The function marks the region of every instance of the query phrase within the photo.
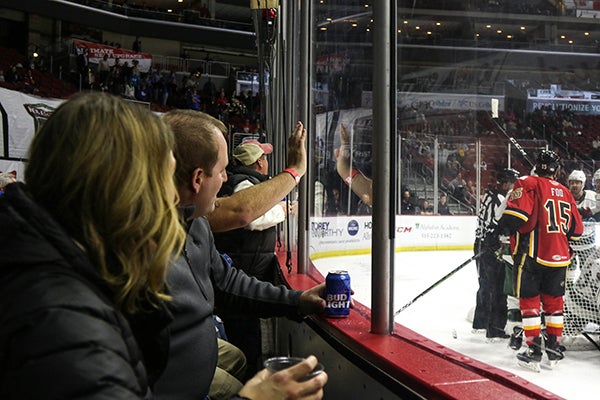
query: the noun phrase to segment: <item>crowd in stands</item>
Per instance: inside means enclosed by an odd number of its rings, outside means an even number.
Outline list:
[[[77,56],[77,72],[83,90],[105,91],[129,99],[150,103],[153,110],[163,112],[173,108],[190,109],[206,112],[227,124],[231,124],[232,132],[260,133],[260,107],[259,94],[249,90],[237,93],[232,89],[228,95],[225,87],[217,88],[210,76],[206,77],[201,67],[190,73],[178,75],[174,69],[161,71],[153,67],[147,72],[140,72],[137,59],[121,61],[118,57],[111,66],[106,54],[97,65],[89,63],[85,49]],[[141,42],[137,37],[133,47],[138,53],[141,49]]]
[[[449,203],[458,204],[468,212],[474,212],[480,197],[475,186],[475,147],[472,140],[460,141],[466,137],[484,137],[486,143],[497,150],[483,151],[481,173],[482,191],[493,181],[495,169],[506,167],[507,139],[499,132],[500,128],[521,142],[534,141],[534,149],[548,144],[561,156],[563,167],[557,178],[565,184],[568,172],[577,169],[583,170],[590,179],[597,167],[595,160],[600,158],[600,119],[595,116],[576,114],[569,110],[555,110],[549,107],[543,107],[523,116],[516,115],[509,107],[496,121],[492,121],[488,113],[469,111],[440,114],[428,109],[426,104],[415,104],[400,110],[402,146],[402,157],[411,171],[421,177],[430,186],[434,181],[434,137],[441,136],[459,139],[438,143],[438,157],[439,189],[446,194]],[[201,67],[189,74],[181,74],[177,77],[175,71],[151,69],[147,72],[139,72],[137,60],[121,62],[118,58],[114,65],[109,65],[106,57],[96,65],[88,65],[85,53],[77,57],[77,73],[84,78],[84,90],[105,91],[131,99],[150,103],[153,111],[166,111],[173,108],[193,109],[211,114],[228,125],[232,133],[250,134],[260,136],[264,135],[260,123],[260,94],[249,91],[236,92],[224,87],[218,88],[210,77],[204,76]],[[44,70],[44,65],[35,59],[29,59],[11,49],[0,49],[4,56],[0,58],[0,86],[42,96],[65,98],[76,91],[75,86],[60,81],[63,89],[57,96],[48,85],[55,87],[57,79]],[[402,210],[407,213],[429,213],[433,200],[406,187],[413,210]],[[341,200],[344,196],[342,187],[335,193],[328,189],[329,198],[325,212],[331,215],[340,213],[347,207]],[[512,167],[524,174],[529,173],[530,167],[522,156],[512,157]],[[362,208],[362,213],[370,213],[370,208],[357,204],[354,208]],[[136,37],[137,49],[141,51],[141,42]],[[529,158],[534,159],[536,154],[530,154]]]
[[[51,73],[46,68],[43,57],[34,57],[28,58],[14,49],[8,48],[0,47],[0,87],[2,87],[44,97],[48,97],[65,98],[76,91],[75,86],[57,78]]]
[[[138,68],[138,60],[122,61],[117,58],[114,65],[109,65],[106,55],[98,64],[89,64],[86,51],[76,56],[76,73],[73,83],[60,80],[47,71],[38,58],[29,60],[15,49],[0,48],[0,86],[44,97],[67,98],[78,90],[76,83],[81,83],[81,90],[104,91],[130,99],[149,103],[152,110],[162,112],[175,108],[203,111],[219,119],[231,128],[231,132],[259,135],[263,134],[260,122],[260,94],[249,90],[239,93],[224,87],[217,87],[210,77],[205,77],[201,68],[178,79],[175,70],[159,70],[152,68],[147,72],[141,72]],[[141,51],[141,42],[136,37],[137,50]]]
[[[416,197],[412,191],[405,186],[402,190],[402,195],[399,213],[405,215],[451,215],[453,214],[448,203],[448,197],[446,193],[442,192],[440,193],[437,207],[437,214],[433,205],[429,200],[423,197]]]
[[[510,166],[525,175],[530,173],[532,168],[528,160],[534,160],[539,150],[548,146],[561,156],[561,168],[556,177],[559,182],[567,185],[567,175],[574,169],[582,170],[587,175],[587,184],[591,186],[593,172],[600,167],[600,122],[599,116],[576,114],[571,111],[544,107],[518,116],[509,106],[494,122],[487,112],[469,112],[440,114],[422,107],[418,103],[402,109],[400,130],[402,157],[405,167],[403,173],[405,179],[411,174],[431,186],[434,181],[434,150],[436,137],[446,139],[438,141],[438,166],[439,190],[447,194],[450,204],[458,205],[467,213],[474,212],[481,195],[486,187],[495,183],[495,171],[507,167],[507,152],[509,141],[506,135],[514,138],[526,148],[526,158],[513,146]],[[475,186],[476,164],[474,137],[482,138],[481,157],[481,186],[479,194]],[[413,214],[423,200],[420,190],[404,188],[412,194],[408,197],[413,209],[405,208],[404,213]]]
[[[33,76],[32,69],[24,68],[21,63],[17,63],[9,66],[9,67],[5,75],[3,70],[0,70],[0,82],[5,82],[13,85],[18,89],[26,93],[30,93],[34,94],[40,91],[39,90],[38,86]]]
[[[165,112],[172,108],[191,109],[205,112],[221,120],[226,124],[233,123],[232,132],[242,131],[247,132],[259,129],[259,94],[251,91],[234,92],[235,82],[234,74],[240,70],[236,67],[231,67],[230,78],[223,87],[217,88],[210,75],[205,75],[202,66],[190,72],[177,70],[175,66],[168,68],[159,68],[152,66],[146,73],[140,69],[138,59],[115,58],[113,62],[106,53],[98,64],[89,62],[87,48],[78,49],[73,45],[72,52],[77,55],[77,79],[82,90],[93,90],[104,91],[133,100],[150,103],[154,111]],[[142,53],[142,44],[140,38],[136,37],[131,48],[134,53]],[[105,46],[120,48],[121,44],[104,42]],[[245,120],[250,120],[249,125]]]

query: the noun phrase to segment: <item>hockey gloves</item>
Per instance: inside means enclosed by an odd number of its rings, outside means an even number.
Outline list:
[[[495,230],[489,233],[484,239],[482,243],[482,250],[487,251],[493,253],[497,252],[501,247],[501,243],[499,237],[499,232],[496,228]]]

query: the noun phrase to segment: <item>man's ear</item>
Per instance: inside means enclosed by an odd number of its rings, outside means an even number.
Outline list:
[[[192,173],[191,180],[192,191],[195,193],[199,193],[199,192],[201,188],[204,175],[203,169],[199,167],[194,169]]]

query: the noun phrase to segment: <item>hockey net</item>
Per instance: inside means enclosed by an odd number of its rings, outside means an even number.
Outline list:
[[[600,334],[600,238],[596,232],[600,232],[600,223],[592,222],[584,222],[584,233],[579,241],[570,243],[574,252],[572,262],[567,271],[566,287],[564,299],[564,324],[562,344],[568,349],[574,350],[590,348],[594,346],[584,335],[592,336],[597,339]]]

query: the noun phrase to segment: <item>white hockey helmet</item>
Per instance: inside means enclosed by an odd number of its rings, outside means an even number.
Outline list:
[[[581,181],[584,186],[586,181],[586,176],[584,172],[581,170],[573,170],[569,176],[568,179],[568,181]]]
[[[596,180],[600,180],[600,169],[596,170],[596,171],[593,176],[593,180],[596,181]]]

